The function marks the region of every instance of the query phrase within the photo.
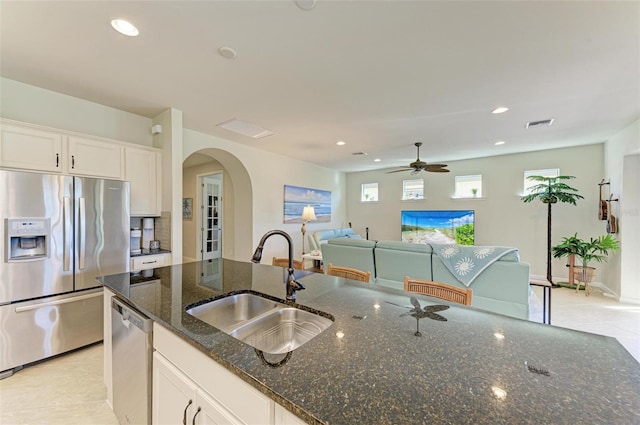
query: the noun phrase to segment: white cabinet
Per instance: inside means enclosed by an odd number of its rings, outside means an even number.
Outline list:
[[[184,424],[203,425],[242,424],[242,423],[172,364],[163,356],[156,351],[153,356],[153,386],[152,421],[153,425],[167,425]]]
[[[152,415],[154,424],[182,424],[183,414],[190,398],[193,402],[188,409],[187,423],[191,423],[199,405],[202,410],[196,418],[196,424],[221,423],[264,424],[273,424],[273,416],[274,402],[266,396],[231,372],[160,325],[154,322],[154,347],[157,351],[154,355],[154,365]],[[160,361],[159,356],[180,373],[170,378],[166,371],[166,364]],[[168,413],[165,406],[171,402],[166,400],[172,397],[179,399]],[[190,392],[186,389],[191,386],[196,388],[195,396],[179,396]],[[214,422],[201,422],[200,414]]]
[[[0,123],[0,167],[51,172],[59,173],[63,172],[63,160],[65,153],[63,149],[63,135],[33,128],[18,126],[4,123]]]
[[[125,174],[124,179],[131,183],[131,216],[149,217],[154,216],[160,216],[161,200],[161,193],[159,181],[161,180],[160,169],[161,160],[159,151],[126,146],[125,149]]]
[[[159,254],[138,256],[131,258],[130,271],[138,271],[161,267],[169,265],[170,261],[170,254],[165,253]]]
[[[278,404],[275,404],[275,416],[274,425],[304,425],[307,423],[288,411]]]
[[[123,148],[121,145],[74,136],[68,136],[68,170],[69,174],[99,177],[122,180],[124,176],[123,163]]]
[[[99,140],[93,138],[67,134],[63,132],[32,125],[15,123],[4,120],[0,123],[0,166],[8,168],[60,173],[121,180],[124,178],[124,146],[116,141]]]

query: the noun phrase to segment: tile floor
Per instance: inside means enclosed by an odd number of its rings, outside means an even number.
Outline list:
[[[118,422],[106,402],[106,389],[103,384],[102,372],[103,368],[103,344],[98,344],[26,368],[0,382],[0,425],[36,424],[51,425],[118,425]],[[589,297],[566,288],[554,288],[552,292],[552,325],[615,337],[640,363],[640,305],[629,305],[621,304],[606,296],[597,288],[593,288]],[[534,288],[538,298],[542,299],[542,288]],[[541,304],[537,310],[541,319]]]

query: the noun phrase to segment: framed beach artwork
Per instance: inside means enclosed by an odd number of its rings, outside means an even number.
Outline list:
[[[303,223],[301,217],[305,206],[309,205],[314,207],[317,222],[331,222],[331,192],[329,191],[286,185],[284,185],[284,223]]]

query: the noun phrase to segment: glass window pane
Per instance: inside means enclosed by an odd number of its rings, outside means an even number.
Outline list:
[[[532,181],[527,178],[531,176],[556,177],[560,175],[560,170],[557,168],[553,169],[529,170],[524,172],[524,195],[527,195],[531,193],[530,188],[541,183],[539,182]]]
[[[454,197],[461,198],[482,197],[482,175],[467,175],[465,176],[455,176],[455,192]]]
[[[416,179],[412,180],[403,180],[403,200],[409,200],[424,199],[424,179]]]
[[[363,202],[369,202],[378,201],[378,183],[366,183],[362,185],[361,200]]]

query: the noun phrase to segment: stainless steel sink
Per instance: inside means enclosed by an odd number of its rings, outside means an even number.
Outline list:
[[[197,306],[186,310],[187,313],[260,350],[266,353],[277,354],[289,352],[301,346],[326,329],[333,323],[332,319],[316,313],[282,303],[251,293],[241,293],[232,295]]]
[[[265,314],[265,313],[274,311],[280,306],[285,305],[275,301],[249,293],[242,293],[229,296],[204,304],[188,309],[187,313],[227,333],[255,318]]]
[[[258,318],[232,331],[230,335],[264,352],[272,354],[280,354],[295,350],[332,325],[332,320],[314,313],[291,307],[285,307]]]

